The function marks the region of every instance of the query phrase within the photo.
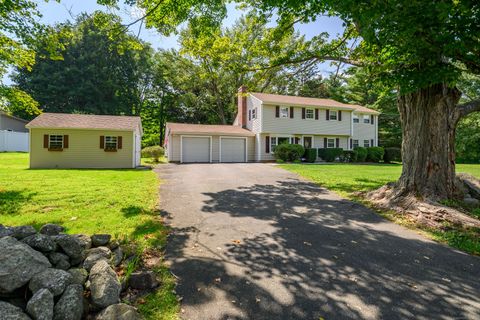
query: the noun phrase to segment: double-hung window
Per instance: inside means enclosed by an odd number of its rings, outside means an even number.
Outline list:
[[[337,111],[335,110],[330,110],[329,113],[329,119],[332,120],[337,120]]]
[[[370,141],[368,140],[364,140],[364,147],[370,147]]]
[[[358,115],[353,115],[353,123],[359,123],[359,119]]]
[[[308,119],[314,119],[315,117],[315,110],[312,108],[307,108],[305,111],[305,118]]]
[[[257,115],[257,108],[253,108],[252,111],[252,116],[251,114],[252,119],[256,119]]]
[[[331,138],[328,138],[327,141],[327,148],[335,148],[335,139]]]
[[[105,136],[105,150],[117,150],[118,146],[118,140],[117,136]]]
[[[51,150],[61,150],[63,149],[64,137],[63,135],[49,135],[49,140],[48,149]]]
[[[370,117],[367,115],[363,115],[363,121],[365,124],[369,124],[370,122]]]
[[[280,118],[288,118],[289,116],[289,107],[280,107]]]
[[[353,148],[358,148],[359,146],[359,140],[358,139],[354,139],[352,144]]]

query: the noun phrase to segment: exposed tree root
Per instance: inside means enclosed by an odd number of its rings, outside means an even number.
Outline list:
[[[415,222],[428,227],[437,228],[442,228],[446,225],[451,224],[460,225],[467,228],[472,227],[480,228],[480,220],[472,217],[458,210],[441,204],[431,198],[425,199],[421,199],[411,194],[399,191],[394,184],[388,184],[378,189],[370,192],[364,195],[366,199],[370,201],[376,208],[387,210],[391,210],[405,215]]]

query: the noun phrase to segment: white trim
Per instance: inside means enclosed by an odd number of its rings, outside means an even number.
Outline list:
[[[183,160],[183,139],[184,137],[199,138],[209,138],[210,140],[210,150],[209,163],[212,163],[212,136],[207,136],[189,135],[180,135],[180,163],[184,163]]]
[[[244,158],[245,156],[245,161],[243,162],[248,162],[248,141],[247,137],[228,136],[219,136],[219,163],[222,163],[221,154],[222,156],[221,150],[222,142],[222,138],[233,139],[244,139],[245,141],[245,153]]]
[[[315,109],[319,109],[318,108],[310,107],[305,107],[305,118],[301,120],[318,120],[316,119],[315,118]],[[308,118],[307,115],[307,110],[311,110],[313,111],[313,115],[312,113],[313,117],[312,118]]]
[[[311,137],[312,141],[311,139],[311,148],[314,148],[314,136],[312,135],[302,135],[301,142],[301,144],[304,148],[304,138],[307,137]]]
[[[135,168],[136,166],[136,150],[137,148],[136,143],[136,139],[135,132],[133,132],[133,146],[132,151],[133,149],[132,160],[132,168]],[[141,163],[141,156],[140,158],[140,165]]]
[[[26,128],[31,129],[39,129],[58,130],[86,130],[105,131],[122,131],[129,132],[136,131],[137,128],[125,129],[105,128],[85,128],[71,127],[73,128],[65,127],[29,127],[26,126]]]
[[[262,141],[262,136],[259,132],[256,136],[255,140],[256,140],[257,153],[255,157],[256,162],[257,161],[261,161],[261,159],[262,151],[261,153],[262,144],[265,140]]]
[[[51,136],[61,136],[61,140],[62,144],[61,149],[64,149],[64,135],[62,134],[48,134],[48,149],[51,149],[50,145],[51,143]]]

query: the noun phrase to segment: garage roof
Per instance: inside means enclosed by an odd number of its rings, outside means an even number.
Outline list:
[[[94,129],[123,130],[134,131],[141,127],[141,122],[140,117],[132,116],[97,115],[75,114],[53,113],[43,113],[34,119],[25,126],[28,128],[46,128],[69,129]]]
[[[209,125],[197,124],[175,123],[167,123],[166,125],[171,134],[206,134],[221,135],[244,136],[254,136],[256,135],[252,132],[239,126],[229,125]]]
[[[298,106],[323,107],[329,107],[344,110],[350,110],[365,113],[375,114],[379,114],[379,112],[359,105],[353,104],[347,104],[343,103],[330,99],[313,98],[296,96],[280,95],[275,94],[259,93],[252,92],[251,95],[260,100],[264,103],[271,104],[294,105]]]

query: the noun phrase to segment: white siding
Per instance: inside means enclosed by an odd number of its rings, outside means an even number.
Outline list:
[[[247,100],[247,129],[255,133],[257,133],[261,132],[261,121],[262,105],[261,101],[256,98],[249,95],[246,100]],[[251,114],[253,109],[255,109],[256,108],[256,117],[255,119],[251,118],[249,121],[249,114]]]
[[[378,123],[378,116],[374,116],[374,124],[368,123],[368,124],[363,122],[363,115],[358,113],[359,117],[359,123],[353,123],[353,130],[352,139],[359,140],[359,145],[363,147],[363,141],[365,140],[369,140],[373,139],[375,143],[375,145],[378,145],[377,138],[376,130]],[[369,115],[365,115],[369,117],[371,116]]]
[[[18,132],[12,131],[0,130],[0,153],[5,151],[10,152],[14,151],[21,152],[29,152],[29,132]]]
[[[319,109],[319,119],[302,119],[302,107],[294,107],[294,118],[275,118],[275,105],[263,105],[262,116],[262,132],[289,134],[310,134],[348,136],[351,134],[351,111],[346,110],[342,110],[342,121],[334,120],[326,120],[326,109]]]

